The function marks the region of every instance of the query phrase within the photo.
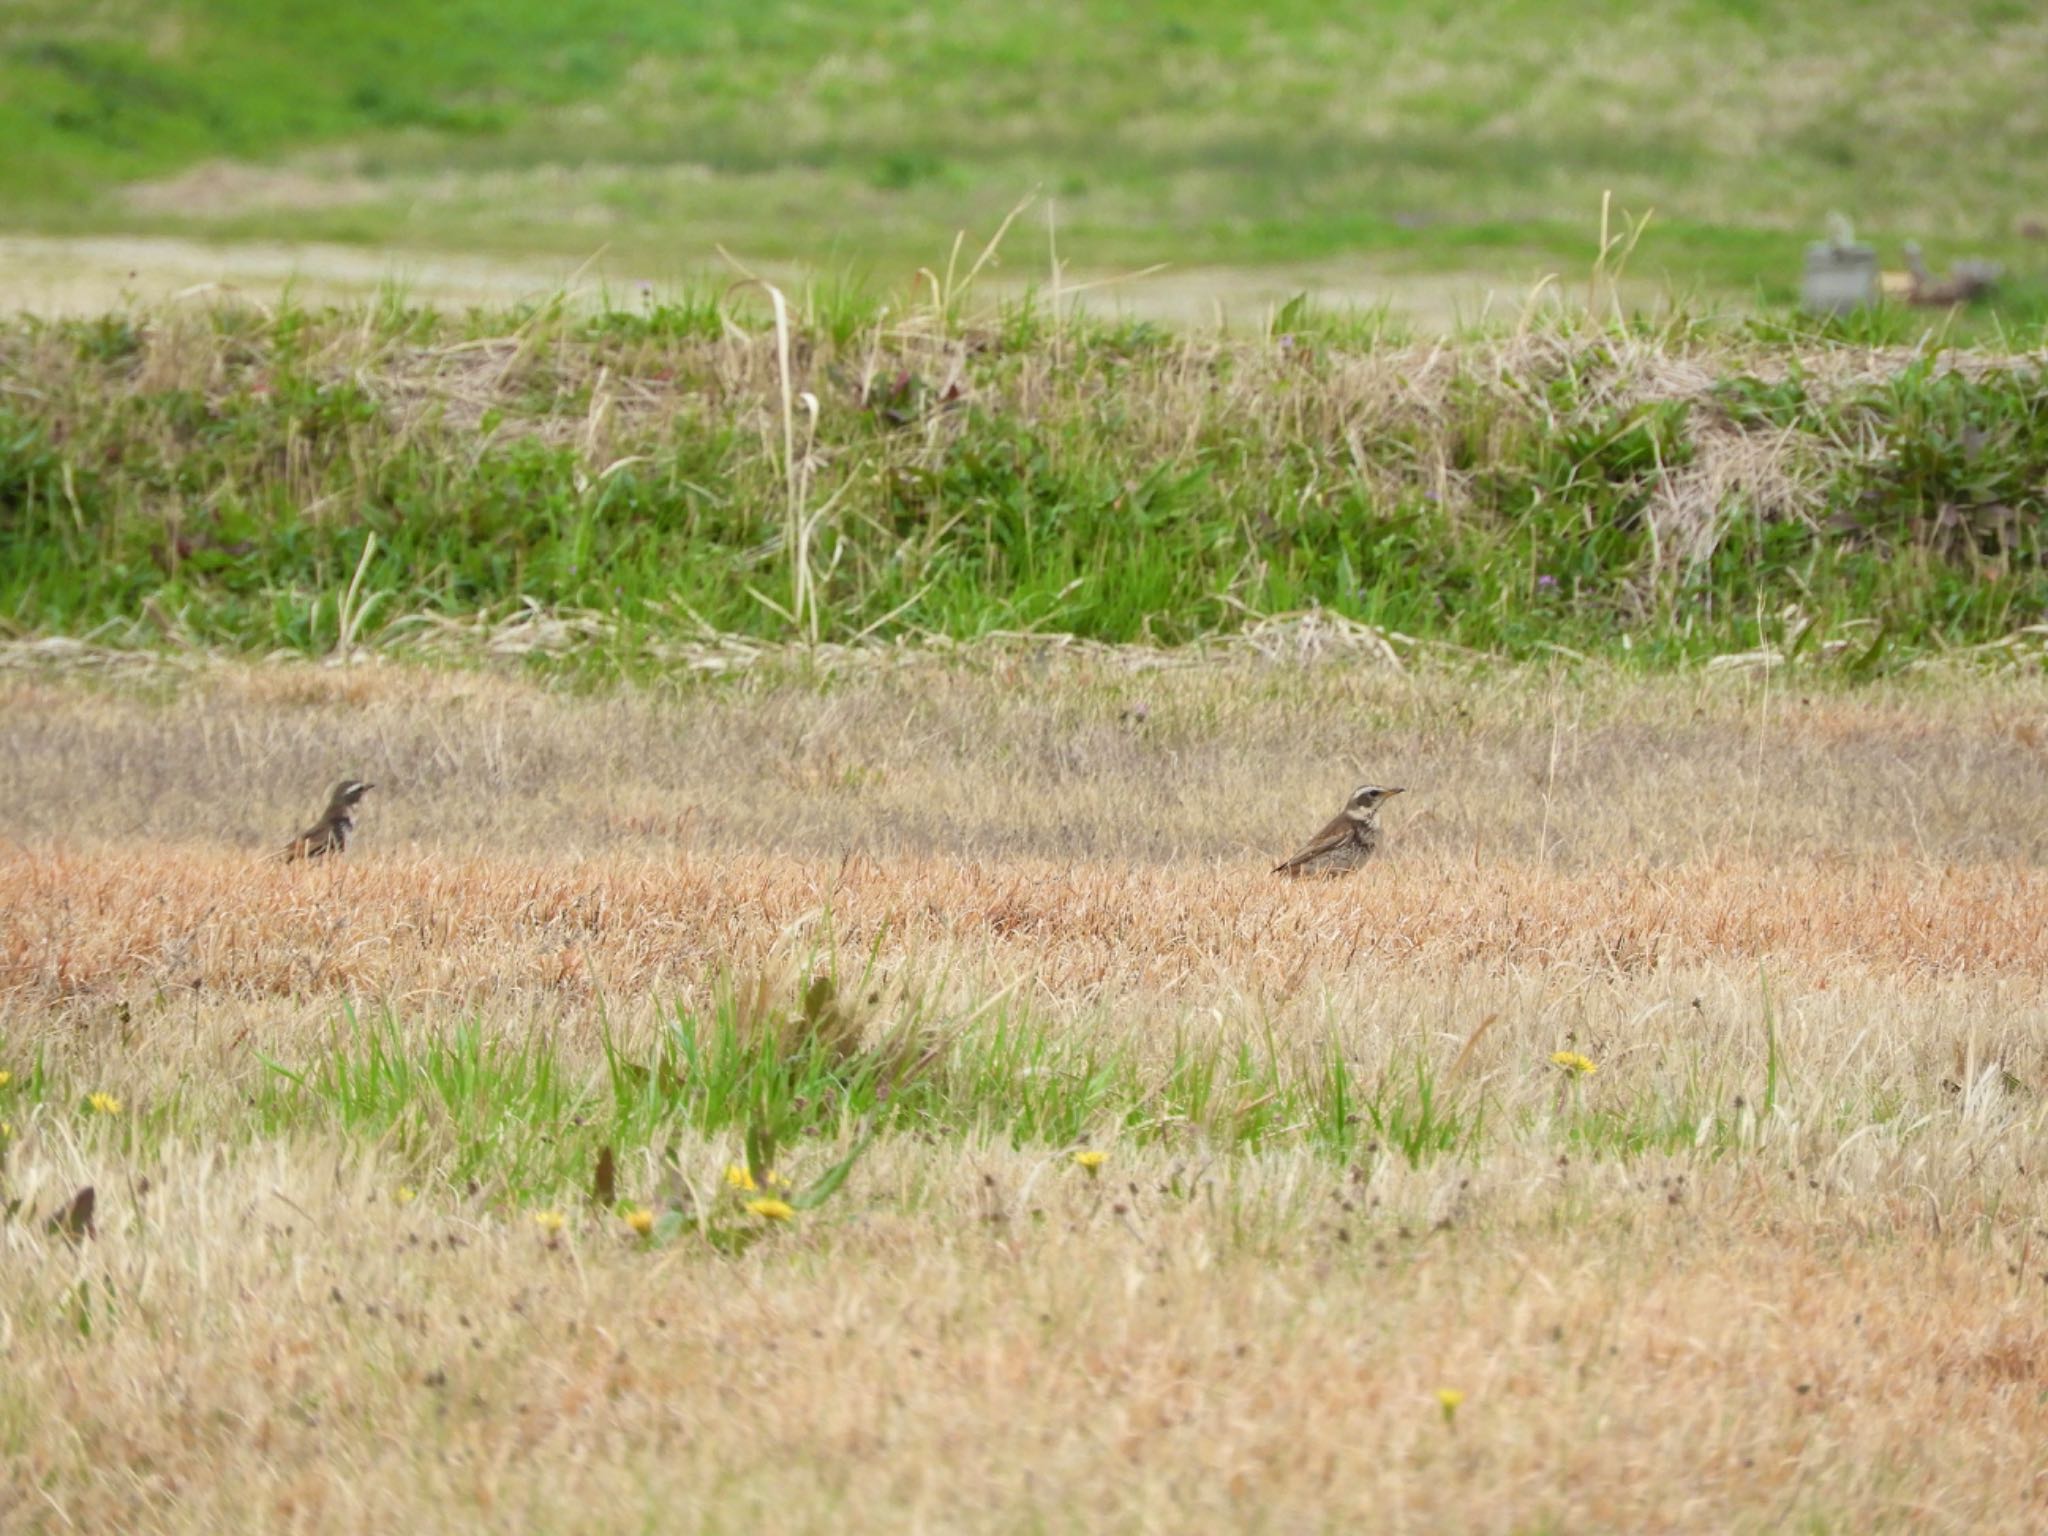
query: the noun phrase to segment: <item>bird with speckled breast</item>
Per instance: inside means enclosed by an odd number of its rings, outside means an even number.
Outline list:
[[[287,861],[316,858],[329,853],[345,853],[348,838],[354,828],[355,808],[362,798],[375,785],[355,779],[344,779],[333,789],[326,809],[318,821],[294,838],[281,852],[281,857]]]
[[[1401,788],[1365,784],[1352,791],[1343,808],[1294,855],[1273,870],[1294,877],[1348,875],[1364,864],[1376,851],[1380,842],[1379,810],[1386,800],[1405,791]]]

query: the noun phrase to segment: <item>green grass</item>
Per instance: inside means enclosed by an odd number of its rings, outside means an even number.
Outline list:
[[[1185,642],[1310,607],[1414,639],[1521,657],[1563,646],[1656,666],[1767,645],[1867,673],[1919,654],[2002,640],[2048,613],[2048,382],[2028,355],[1956,372],[1925,350],[1870,357],[1882,318],[1847,336],[1777,327],[1585,325],[1458,343],[1424,385],[1410,385],[1427,354],[1295,305],[1285,340],[1198,344],[1140,326],[1053,327],[1027,307],[972,327],[946,316],[879,329],[849,300],[822,304],[795,338],[796,389],[819,397],[816,431],[800,422],[796,503],[783,462],[772,335],[709,298],[630,314],[441,317],[391,306],[365,314],[223,310],[177,323],[120,317],[0,332],[16,388],[0,408],[0,619],[17,631],[321,655],[343,644],[404,645],[433,619],[503,618],[536,607],[586,619],[585,639],[555,648],[572,665],[608,672],[660,664],[665,647],[715,631],[770,639],[977,635],[1028,628],[1113,641]],[[1687,480],[1714,455],[1734,478]]]
[[[2021,220],[2048,216],[2048,124],[2033,106],[2048,45],[2031,7],[1981,0],[1933,14],[1909,3],[1562,5],[1557,0],[1238,7],[1202,0],[1155,15],[1081,0],[1030,9],[971,1],[938,11],[889,0],[826,7],[635,0],[327,7],[228,0],[116,1],[85,8],[33,0],[0,18],[0,192],[13,223],[49,229],[143,229],[584,254],[602,245],[643,266],[692,269],[720,242],[749,253],[898,279],[965,227],[984,231],[1033,188],[1058,203],[1063,253],[1084,263],[1275,264],[1369,258],[1379,272],[1476,271],[1514,283],[1586,260],[1604,192],[1632,213],[1658,212],[1636,272],[1682,291],[1789,299],[1803,245],[1837,209],[1888,243],[1920,237],[1937,263],[1967,248],[2014,266],[2013,311],[2041,315],[2040,250],[2015,234]],[[218,159],[289,169],[293,184],[124,205],[119,188]],[[1024,261],[1044,269],[1041,236]]]
[[[607,1149],[619,1159],[650,1151],[673,1162],[684,1144],[752,1145],[756,1171],[779,1167],[803,1188],[879,1136],[1057,1152],[1080,1147],[1158,1148],[1199,1159],[1299,1150],[1342,1167],[1390,1159],[1415,1170],[1452,1158],[1477,1164],[1502,1140],[1553,1145],[1561,1152],[1626,1163],[1647,1156],[1733,1153],[1754,1146],[1758,1132],[1741,1107],[1760,1085],[1691,1078],[1618,1107],[1589,1102],[1561,1072],[1555,1089],[1460,1078],[1423,1054],[1396,1054],[1382,1070],[1362,1073],[1335,1043],[1177,1038],[1164,1050],[1109,1032],[1054,1028],[994,998],[963,1020],[924,1016],[877,1035],[835,993],[824,971],[793,998],[772,997],[759,981],[728,982],[702,1014],[680,1006],[636,1048],[606,1037],[597,1057],[542,1029],[515,1040],[472,1023],[423,1032],[390,1011],[343,1008],[326,1049],[306,1061],[262,1057],[257,1077],[228,1104],[199,1084],[137,1106],[113,1083],[72,1082],[69,1070],[35,1055],[0,1092],[0,1126],[69,1119],[80,1137],[143,1158],[165,1143],[334,1137],[393,1156],[419,1190],[467,1190],[518,1206],[551,1204],[588,1186]],[[1885,1105],[1842,1104],[1820,1118],[1845,1129],[1894,1117]],[[111,1092],[113,1108],[88,1102]]]
[[[1110,1141],[1220,1155],[1300,1146],[1339,1160],[1397,1155],[1412,1167],[1478,1146],[1485,1106],[1474,1096],[1447,1102],[1420,1061],[1365,1082],[1339,1057],[1283,1050],[1277,1043],[1178,1042],[1165,1059],[1081,1032],[1057,1031],[996,1004],[968,1024],[931,1024],[874,1040],[860,1039],[849,1018],[813,1007],[816,990],[779,1010],[737,1001],[729,989],[705,1016],[681,1009],[637,1052],[607,1039],[601,1062],[581,1069],[545,1034],[512,1045],[466,1027],[423,1038],[394,1018],[344,1019],[332,1051],[301,1067],[274,1061],[253,1106],[250,1131],[262,1137],[327,1129],[394,1146],[419,1166],[421,1179],[456,1186],[483,1181],[523,1202],[546,1199],[586,1179],[602,1148],[634,1153],[682,1137],[739,1139],[764,1132],[812,1165],[822,1152],[877,1133],[1053,1149]]]

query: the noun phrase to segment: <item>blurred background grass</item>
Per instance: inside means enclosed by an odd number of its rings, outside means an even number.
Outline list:
[[[2048,336],[2048,14],[2024,4],[1444,4],[914,5],[907,0],[362,4],[14,0],[0,20],[0,290],[9,306],[86,318],[0,324],[0,624],[10,633],[114,634],[320,654],[405,623],[572,608],[657,634],[849,637],[1044,628],[1115,641],[1179,642],[1304,608],[1450,645],[1528,656],[1558,645],[1660,661],[1807,643],[1850,666],[2035,632],[2043,613],[2048,400],[2034,353]],[[2006,265],[1992,299],[1955,312],[1893,304],[1839,323],[1791,318],[1804,249],[1842,215],[1896,268],[1917,239],[1937,271],[1966,256]],[[801,470],[791,470],[759,291],[734,295],[734,262],[782,280],[799,300],[794,384],[821,402]],[[1167,273],[1097,291],[1132,314],[1083,320],[1017,290],[1158,265]],[[149,304],[209,277],[235,276],[260,306],[180,319]],[[962,229],[973,253],[1027,199],[965,318],[947,262]],[[582,266],[612,310],[533,300]],[[35,265],[85,282],[48,304]],[[1214,353],[1200,337],[1217,314],[1240,332]],[[335,315],[320,300],[369,293],[375,303]],[[295,271],[328,281],[274,302]],[[1533,330],[1521,303],[1556,279]]]
[[[1631,268],[1639,283],[1689,302],[1784,304],[1794,299],[1802,248],[1839,211],[1899,266],[1899,242],[1920,239],[1937,269],[1959,254],[2004,260],[2003,315],[2033,320],[2048,312],[2039,229],[2048,223],[2048,15],[2024,3],[1693,3],[1652,6],[1524,0],[1468,4],[1184,3],[1161,9],[1079,0],[1039,5],[852,0],[842,4],[549,0],[327,6],[247,0],[18,0],[0,12],[0,209],[14,231],[337,242],[428,251],[576,258],[605,247],[610,270],[662,279],[704,270],[721,244],[749,259],[803,263],[859,283],[895,283],[941,256],[959,228],[985,233],[1032,190],[1055,207],[1062,255],[1084,270],[1153,263],[1232,272],[1281,269],[1307,287],[1389,297],[1450,274],[1513,291],[1590,262],[1603,192],[1626,214],[1656,216]],[[1045,271],[1043,224],[1010,250],[1012,270]]]

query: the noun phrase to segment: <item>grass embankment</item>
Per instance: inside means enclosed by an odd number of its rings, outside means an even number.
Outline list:
[[[2018,230],[2048,216],[2048,128],[2037,94],[2048,41],[2029,7],[1973,0],[1934,13],[1908,2],[1658,7],[1504,0],[1461,6],[1189,3],[1156,17],[1084,0],[1031,9],[972,0],[935,12],[889,0],[820,7],[630,0],[314,8],[215,0],[110,0],[87,8],[35,0],[0,15],[0,194],[13,220],[35,226],[586,254],[604,244],[642,268],[700,267],[718,242],[746,254],[898,275],[932,258],[961,226],[985,230],[1034,187],[1058,201],[1062,252],[1091,265],[1360,263],[1373,272],[1483,273],[1514,289],[1583,264],[1602,195],[1658,220],[1638,270],[1678,292],[1791,300],[1803,247],[1840,210],[1886,245],[1918,237],[1938,266],[1959,253],[2004,259],[2013,314],[2042,314],[2041,247]]]
[[[1165,667],[1159,655],[1016,646],[746,669],[722,681],[572,694],[497,674],[381,666],[150,669],[132,686],[18,675],[0,693],[0,1230],[0,1522],[12,1527],[545,1526],[946,1524],[998,1528],[1366,1523],[1546,1530],[2035,1528],[2048,1336],[2042,1306],[2048,694],[2031,666],[1840,687],[1815,671],[1646,678],[1238,660]],[[1279,883],[1265,872],[1363,774],[1406,781],[1382,860],[1348,883]],[[327,868],[261,863],[342,770],[378,781],[348,860]],[[64,1223],[82,1185],[97,1194],[90,1236]]]
[[[790,338],[788,376],[763,315],[707,301],[592,317],[215,311],[0,330],[0,615],[18,631],[314,654],[360,645],[399,646],[544,610],[558,648],[598,670],[649,663],[707,632],[832,640],[1033,630],[1170,643],[1241,630],[1258,616],[1313,607],[1403,639],[1526,657],[1555,645],[1657,663],[1760,648],[1827,656],[1860,673],[1918,654],[2001,641],[2048,613],[2048,387],[2038,355],[1936,351],[1847,340],[1716,327],[1573,325],[1419,346],[1301,311],[1273,338],[1207,341],[1135,327],[1059,325],[1027,308],[971,325],[951,298],[887,322],[859,304],[818,302]]]

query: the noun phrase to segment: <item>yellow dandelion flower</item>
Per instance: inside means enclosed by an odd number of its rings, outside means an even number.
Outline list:
[[[0,1121],[0,1140],[11,1140],[15,1134],[15,1128],[11,1122]]]
[[[785,1201],[774,1198],[760,1198],[748,1202],[745,1207],[748,1212],[766,1220],[777,1221],[789,1221],[795,1214],[794,1208]]]
[[[535,1223],[544,1233],[553,1236],[561,1232],[566,1223],[562,1213],[555,1210],[547,1210],[535,1213],[533,1219]]]
[[[120,1114],[123,1108],[122,1102],[117,1096],[103,1092],[95,1092],[88,1096],[87,1104],[94,1113],[112,1116]]]
[[[1598,1065],[1586,1056],[1576,1052],[1559,1050],[1550,1056],[1551,1063],[1575,1078],[1589,1076],[1599,1071]]]
[[[396,1202],[401,1205],[411,1203],[417,1196],[416,1190],[410,1186],[402,1185],[397,1188],[395,1195]]]
[[[1441,1408],[1448,1413],[1455,1413],[1465,1399],[1465,1394],[1460,1390],[1452,1388],[1440,1388],[1436,1395]]]
[[[1097,1176],[1099,1170],[1106,1160],[1106,1152],[1095,1149],[1081,1149],[1072,1154],[1073,1163],[1083,1169],[1091,1178]]]
[[[650,1208],[642,1206],[633,1208],[625,1214],[624,1219],[631,1230],[642,1237],[651,1233],[654,1223],[654,1214]]]
[[[0,1089],[5,1087],[12,1081],[12,1073],[8,1070],[0,1070]]]
[[[725,1172],[725,1180],[728,1186],[738,1191],[753,1192],[757,1187],[755,1181],[747,1168],[740,1164],[730,1164]]]

